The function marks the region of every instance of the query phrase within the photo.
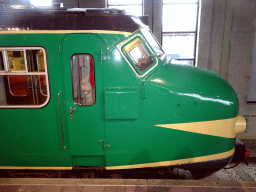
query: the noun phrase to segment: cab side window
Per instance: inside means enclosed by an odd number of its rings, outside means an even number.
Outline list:
[[[131,42],[124,47],[123,49],[128,57],[130,57],[132,61],[136,67],[139,71],[139,72],[143,72],[145,71],[155,62],[153,58],[150,54],[149,52],[142,41],[138,38],[137,38]]]
[[[46,56],[45,52],[43,48],[28,48],[14,47],[12,48],[0,48],[0,107],[7,108],[38,108],[42,107],[46,104],[49,99],[49,94],[48,75],[46,71]]]
[[[76,54],[71,57],[71,63],[72,79],[73,95],[73,99],[75,104],[81,106],[93,106],[96,100],[95,97],[95,83],[94,64],[94,60],[92,56],[88,54]]]

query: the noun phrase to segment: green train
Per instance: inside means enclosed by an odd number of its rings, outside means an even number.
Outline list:
[[[234,155],[237,135],[245,131],[246,125],[244,117],[239,114],[239,103],[235,92],[226,80],[214,73],[193,66],[181,64],[167,56],[161,48],[150,31],[141,18],[127,15],[122,10],[110,9],[23,9],[19,10],[11,9],[0,13],[0,150],[0,169],[71,170],[75,168],[100,167],[106,170],[126,170],[161,169],[173,167],[181,167],[195,172],[199,170],[216,171],[227,165]]]

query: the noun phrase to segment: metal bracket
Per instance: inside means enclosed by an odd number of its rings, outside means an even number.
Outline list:
[[[70,119],[73,120],[73,113],[76,108],[72,109],[72,107],[70,107]]]
[[[109,59],[109,57],[107,57],[107,56],[103,54],[103,50],[101,49],[98,50],[94,52],[99,55],[100,55],[100,59],[101,61],[105,61]]]
[[[105,140],[100,140],[99,142],[100,143],[98,144],[102,146],[102,150],[105,151],[109,150],[111,147],[109,144],[107,144]]]

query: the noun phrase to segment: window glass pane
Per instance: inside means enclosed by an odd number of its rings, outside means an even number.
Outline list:
[[[41,76],[37,76],[37,77],[39,84],[40,94],[45,95],[43,96],[47,96],[48,95],[47,90],[46,76],[44,75],[39,75]]]
[[[16,75],[6,75],[4,76],[0,76],[0,88],[4,93],[3,97],[4,96],[5,97],[0,100],[1,105],[21,105],[19,106],[26,105],[41,105],[46,102],[48,93],[47,92],[46,82],[44,81],[44,82],[38,79],[42,78],[42,76],[38,76]],[[47,77],[43,76],[44,79]]]
[[[195,39],[195,33],[173,33],[169,34],[163,34],[163,48],[167,55],[168,55],[172,58],[177,59],[194,59]]]
[[[31,4],[35,6],[52,6],[52,0],[40,0],[42,1],[36,0],[30,0]]]
[[[197,9],[198,5],[196,4],[164,4],[163,7],[163,32],[177,32],[179,31],[184,32],[195,31],[196,29],[197,13]]]
[[[143,34],[156,53],[158,56],[164,54],[163,50],[162,49],[159,45],[152,33],[147,29],[143,29],[141,30]]]
[[[9,92],[10,90],[11,95],[16,96],[27,96],[28,94],[28,79],[26,75],[10,75],[12,76],[8,76]]]
[[[0,55],[0,66],[4,66],[9,65],[10,71],[5,71],[5,75],[0,75],[0,105],[5,106],[13,106],[22,107],[42,105],[49,99],[47,75],[46,70],[46,64],[44,52],[42,49],[31,49],[23,47],[24,51],[19,51],[20,48],[14,48],[11,50],[7,48],[1,48]],[[26,68],[30,72],[38,72],[38,75],[27,75]],[[7,53],[7,61],[2,57],[3,53]],[[18,75],[13,72],[18,71]]]
[[[76,54],[72,56],[71,60],[72,78],[73,94],[73,98],[74,102],[76,105],[89,106],[93,105],[95,102],[95,79],[94,68],[94,61],[92,56],[88,54]]]
[[[31,72],[43,72],[45,71],[44,58],[44,54],[42,50],[27,50],[26,53],[27,59],[28,71]]]
[[[111,4],[118,5],[122,5],[137,4],[141,4],[142,6],[142,0],[128,0],[130,1],[124,0],[108,0],[108,4],[111,5]]]
[[[149,53],[145,47],[145,46],[139,38],[136,39],[124,47],[124,49],[128,54],[131,58],[136,66],[139,70],[141,72],[145,71],[147,69],[154,63],[154,59],[153,58]]]
[[[198,3],[198,0],[163,0],[163,3]]]
[[[142,5],[134,5],[118,6],[115,5],[115,6],[110,5],[109,8],[115,8],[125,10],[126,14],[130,15],[141,16],[142,14]]]
[[[174,59],[170,62],[176,64],[181,64],[194,65],[194,60],[174,60]]]
[[[23,71],[27,70],[25,68],[24,56],[24,52],[22,51],[7,51],[8,58],[8,62],[10,70],[13,71]]]
[[[130,52],[129,51],[130,55],[135,63],[138,63],[140,59],[144,59],[145,57],[144,56],[138,47],[133,48]]]
[[[1,50],[0,53],[0,70],[4,70],[4,65],[3,58],[3,54]]]

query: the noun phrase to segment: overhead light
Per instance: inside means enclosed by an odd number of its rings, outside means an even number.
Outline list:
[[[27,9],[30,7],[27,5],[10,5],[11,8],[16,9]]]

